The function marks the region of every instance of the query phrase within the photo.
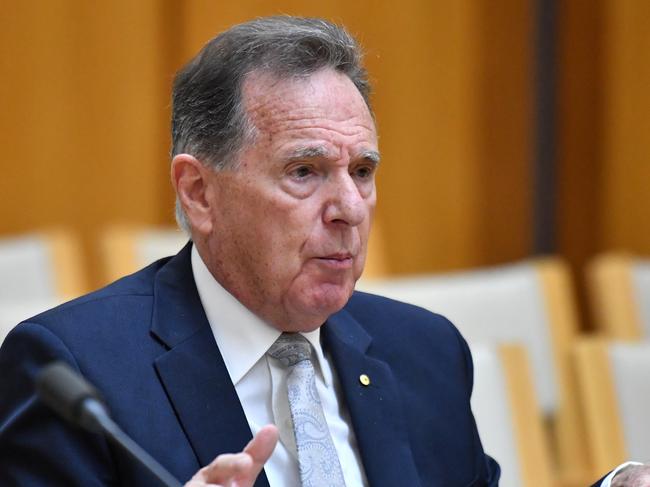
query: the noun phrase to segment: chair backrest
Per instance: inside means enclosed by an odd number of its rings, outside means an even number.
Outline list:
[[[607,253],[595,257],[590,263],[587,269],[587,279],[594,320],[597,326],[606,336],[616,339],[627,339],[650,338],[650,259],[645,259],[622,253]]]
[[[123,225],[109,227],[101,234],[101,250],[104,263],[104,273],[107,281],[112,281],[131,273],[161,258],[174,255],[186,244],[189,239],[182,231],[174,227],[152,227]]]
[[[593,338],[583,340],[576,346],[575,357],[579,389],[583,405],[588,443],[592,451],[594,475],[599,475],[626,460],[633,459],[646,462],[650,457],[650,383],[650,343],[616,342]]]
[[[501,487],[549,487],[553,485],[551,463],[548,445],[543,430],[542,416],[533,387],[525,349],[521,346],[511,345],[498,346],[483,344],[470,344],[474,362],[474,388],[471,404],[485,451],[498,461],[502,470]]]
[[[371,281],[363,279],[356,288],[420,306],[448,317],[470,341],[493,343],[520,343],[525,345],[531,358],[536,390],[544,411],[553,412],[558,408],[558,376],[554,334],[556,326],[546,295],[541,266],[547,265],[550,261],[509,265],[488,269],[441,275],[432,275]],[[575,329],[575,323],[570,322],[569,326]]]
[[[34,299],[39,300],[56,298],[60,300],[81,294],[84,290],[84,280],[80,258],[81,254],[79,243],[71,234],[62,230],[52,230],[43,232],[0,238],[0,300],[25,299]]]
[[[577,335],[577,314],[568,266],[558,258],[546,258],[486,269],[438,275],[360,281],[356,288],[417,305],[446,316],[455,324],[469,341],[493,343],[521,343],[529,354],[536,393],[544,412],[548,418],[558,457],[557,462],[567,482],[580,481],[584,478],[584,466],[587,462],[582,442],[581,421],[575,395],[574,379],[570,367],[570,349]]]

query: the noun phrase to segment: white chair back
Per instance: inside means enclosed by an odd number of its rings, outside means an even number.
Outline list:
[[[548,439],[544,432],[544,421],[532,384],[530,367],[526,350],[520,345],[490,345],[472,343],[471,347],[474,363],[474,389],[471,402],[477,425],[485,451],[499,461],[502,471],[500,486],[532,487],[551,487],[557,483],[553,471]]]
[[[577,383],[585,420],[585,447],[590,450],[592,469],[592,478],[627,460],[637,460],[644,463],[650,460],[650,390],[650,342],[614,341],[592,336],[580,339],[574,346],[574,369],[578,379]]]
[[[23,299],[45,299],[59,295],[55,273],[54,258],[51,247],[40,233],[20,236],[0,238],[0,300]]]
[[[640,322],[641,332],[645,339],[650,339],[650,260],[644,260],[636,259],[632,265],[632,275],[634,299],[638,305],[638,313]]]
[[[619,252],[609,252],[595,256],[589,263],[586,270],[587,283],[590,296],[593,317],[596,325],[601,332],[610,339],[650,339],[650,259]]]
[[[165,229],[158,229],[154,228],[140,231],[135,240],[135,250],[136,264],[138,268],[149,264],[161,258],[176,255],[188,241],[189,237],[181,231],[175,228]]]
[[[626,448],[630,459],[638,459],[638,461],[650,461],[650,343],[631,343],[617,342],[611,344],[608,349],[613,383],[617,399],[619,414]]]
[[[161,258],[174,255],[187,243],[189,237],[175,227],[156,227],[120,225],[109,227],[101,234],[101,249],[103,253],[105,280],[110,282],[133,272]]]
[[[555,411],[558,401],[558,395],[554,353],[546,305],[536,269],[532,264],[522,263],[490,269],[448,274],[371,281],[363,280],[359,282],[357,289],[385,296],[416,305],[448,317],[469,341],[489,343],[518,343],[524,345],[530,357],[535,383],[536,392],[543,410],[548,413]]]
[[[6,300],[0,299],[0,344],[3,342],[5,337],[11,330],[15,326],[22,321],[61,303],[53,298],[45,299],[26,299]]]
[[[484,450],[499,462],[502,472],[502,476],[499,485],[503,487],[519,487],[523,485],[512,411],[509,399],[509,395],[504,368],[501,362],[496,347],[484,344],[472,344],[471,348],[474,364],[474,388],[471,403]]]

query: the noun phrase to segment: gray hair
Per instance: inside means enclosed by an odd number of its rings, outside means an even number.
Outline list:
[[[323,68],[330,68],[347,75],[359,91],[372,113],[369,100],[370,88],[366,70],[361,64],[362,52],[354,38],[343,28],[323,19],[282,16],[272,16],[236,25],[209,41],[197,55],[177,73],[173,85],[172,106],[172,156],[183,153],[190,154],[215,170],[234,169],[239,152],[245,143],[253,139],[255,131],[244,110],[242,100],[242,87],[247,75],[253,72],[266,72],[280,80],[308,76]],[[177,197],[176,216],[179,226],[189,233],[188,222]]]

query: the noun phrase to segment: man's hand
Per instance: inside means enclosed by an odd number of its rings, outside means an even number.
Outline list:
[[[650,487],[650,465],[632,465],[622,470],[615,475],[611,483],[611,487]]]
[[[268,425],[263,427],[240,453],[234,454],[223,454],[218,456],[208,465],[199,470],[184,487],[251,487],[275,448],[278,438],[278,429],[273,425]]]

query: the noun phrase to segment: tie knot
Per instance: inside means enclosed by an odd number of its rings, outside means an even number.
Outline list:
[[[289,367],[305,360],[309,360],[311,355],[311,349],[310,344],[303,336],[298,333],[283,333],[269,349],[267,353],[271,356],[281,361],[284,366]]]

